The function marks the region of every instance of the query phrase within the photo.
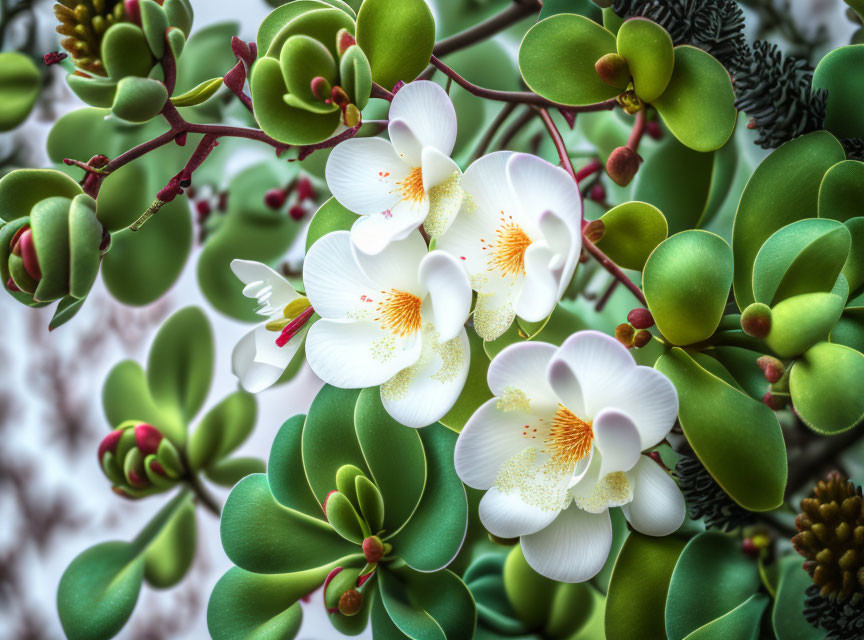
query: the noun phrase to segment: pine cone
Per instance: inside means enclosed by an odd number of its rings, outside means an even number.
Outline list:
[[[675,474],[679,482],[679,486],[688,507],[688,513],[692,519],[703,519],[707,529],[718,529],[722,531],[730,531],[750,523],[752,519],[751,514],[732,500],[716,482],[697,458],[685,455],[680,458],[675,467]]]

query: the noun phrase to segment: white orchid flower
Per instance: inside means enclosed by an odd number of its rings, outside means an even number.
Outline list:
[[[454,453],[456,471],[465,484],[486,491],[479,506],[480,521],[492,534],[505,538],[519,537],[526,560],[540,574],[565,583],[589,580],[605,565],[613,535],[608,508],[618,506],[635,530],[648,535],[661,536],[674,532],[683,522],[686,507],[680,491],[667,471],[641,452],[661,442],[674,424],[679,406],[673,384],[656,369],[637,365],[628,350],[615,339],[595,331],[581,331],[568,338],[560,348],[545,343],[526,342],[508,346],[493,359],[488,370],[488,384],[495,396],[473,414],[458,438]]]
[[[393,418],[406,426],[421,427],[434,423],[446,414],[460,395],[467,376],[469,361],[469,345],[464,325],[470,311],[471,291],[465,271],[455,259],[440,251],[429,252],[421,233],[416,230],[403,239],[392,243],[376,255],[368,255],[354,248],[348,231],[335,231],[321,238],[311,247],[304,263],[305,290],[314,309],[321,317],[308,332],[305,355],[313,371],[327,383],[343,388],[362,388],[380,385],[383,405]]]
[[[257,393],[273,385],[281,376],[301,346],[309,326],[307,322],[313,312],[306,298],[297,293],[287,280],[266,265],[259,262],[235,259],[231,264],[232,271],[246,285],[243,290],[244,295],[258,300],[259,305],[256,311],[268,319],[243,337],[236,346],[232,354],[232,369],[245,391]],[[291,328],[302,323],[301,327],[294,332]]]
[[[540,321],[551,313],[567,288],[577,265],[581,249],[581,223],[583,214],[581,196],[575,181],[562,169],[534,156],[504,151],[490,154],[474,161],[461,179],[465,197],[461,210],[449,230],[438,239],[436,246],[461,260],[470,276],[472,287],[478,294],[473,324],[479,336],[486,340],[493,340],[505,332],[516,316],[530,322]]]
[[[446,92],[438,85],[429,81],[415,81],[404,86],[397,92],[390,105],[388,130],[390,141],[378,137],[349,139],[334,147],[326,166],[326,180],[333,195],[343,206],[360,216],[351,229],[351,238],[358,249],[367,254],[378,254],[391,242],[404,239],[422,224],[429,235],[438,236],[446,230],[458,212],[462,201],[461,170],[449,156],[455,143],[457,124],[455,110]]]

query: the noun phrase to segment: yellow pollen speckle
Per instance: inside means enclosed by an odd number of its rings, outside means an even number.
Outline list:
[[[524,503],[545,511],[564,510],[571,500],[567,490],[568,479],[572,471],[563,468],[551,459],[538,467],[536,466],[537,452],[536,448],[528,448],[510,459],[501,466],[494,485],[499,491],[506,494],[517,493]]]
[[[593,438],[592,424],[582,420],[565,407],[559,404],[554,420],[549,430],[549,434],[545,443],[548,447],[547,452],[562,464],[572,467],[589,453],[591,449]]]
[[[425,196],[421,166],[412,169],[410,173],[403,180],[395,182],[403,199],[414,203],[422,201]]]
[[[429,323],[424,326],[421,355],[415,364],[400,371],[390,380],[381,387],[382,398],[391,401],[397,401],[403,399],[407,394],[409,386],[418,373],[428,368],[436,355],[440,359],[441,364],[437,371],[428,377],[432,380],[444,384],[455,380],[463,370],[465,358],[461,342],[460,336],[445,342],[440,342],[438,333],[433,324]]]
[[[451,176],[429,190],[430,208],[424,223],[424,229],[430,236],[437,237],[444,233],[449,226],[450,221],[459,211],[463,196],[463,191],[461,187],[461,176],[458,171],[454,171]]]
[[[501,412],[514,411],[530,412],[530,402],[525,392],[511,386],[509,386],[504,389],[502,397],[497,398],[496,407]]]
[[[632,488],[624,472],[614,472],[607,475],[596,483],[591,494],[586,497],[574,497],[574,504],[588,513],[601,513],[610,507],[623,506],[632,500]]]
[[[505,275],[525,274],[524,262],[525,254],[531,240],[521,227],[510,219],[506,219],[502,216],[500,225],[496,231],[496,237],[492,242],[483,245],[483,250],[489,252],[488,267],[490,271],[496,270]]]
[[[379,322],[381,327],[400,337],[405,337],[421,329],[421,313],[422,301],[418,296],[391,288],[388,292],[381,291],[385,296],[382,301],[377,304],[377,316],[374,321]]]
[[[385,363],[391,360],[395,357],[395,351],[398,343],[393,335],[387,335],[376,341],[371,345],[370,354],[373,359],[381,363]]]
[[[494,340],[503,334],[511,325],[515,317],[515,311],[509,302],[495,306],[496,296],[491,294],[478,293],[477,300],[473,316],[475,332],[484,340]]]

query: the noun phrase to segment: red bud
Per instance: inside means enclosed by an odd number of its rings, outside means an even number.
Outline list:
[[[605,201],[607,193],[605,187],[601,183],[597,182],[591,188],[589,192],[589,199],[596,202],[601,203]]]
[[[346,30],[342,28],[337,35],[337,47],[340,57],[347,49],[356,44],[356,39]]]
[[[595,62],[595,70],[600,77],[605,83],[617,88],[622,89],[626,87],[630,78],[630,73],[628,65],[624,57],[617,53],[609,53],[604,55]]]
[[[347,106],[350,103],[350,99],[345,91],[340,86],[336,86],[332,88],[330,94],[330,98],[332,102],[343,108]]]
[[[123,429],[115,429],[106,436],[104,437],[99,446],[98,451],[98,459],[101,465],[104,454],[108,452],[115,452],[118,443],[125,430]]]
[[[158,460],[152,460],[150,463],[150,469],[154,472],[162,476],[168,477],[168,475],[164,468]]]
[[[275,188],[267,191],[264,198],[264,201],[267,207],[274,210],[280,210],[285,203],[287,197],[285,191],[281,189],[275,189]]]
[[[131,22],[139,26],[141,25],[141,20],[139,0],[124,0],[124,7],[126,16],[129,20]]]
[[[589,222],[583,229],[583,236],[594,244],[598,242],[605,236],[605,223],[600,219]]]
[[[744,553],[753,558],[757,558],[759,554],[759,547],[755,544],[751,538],[744,538],[741,543],[741,549]]]
[[[646,127],[645,131],[652,139],[656,140],[660,140],[662,137],[662,130],[659,124],[656,120],[651,120],[646,123]]]
[[[321,101],[326,101],[331,98],[331,93],[333,89],[330,83],[324,77],[316,76],[311,81],[310,85],[313,95]]]
[[[134,428],[136,443],[138,448],[144,456],[156,453],[163,437],[162,433],[157,429],[151,425],[144,423],[139,423]]]
[[[294,204],[290,209],[289,214],[291,218],[297,221],[302,220],[306,212],[302,206],[298,204]]]
[[[757,359],[757,364],[762,370],[767,381],[773,384],[781,379],[785,372],[785,367],[781,361],[771,356],[763,356]]]
[[[648,309],[640,307],[632,310],[628,313],[627,320],[635,329],[647,329],[654,325],[654,320],[652,315]]]
[[[32,229],[28,228],[18,237],[18,241],[12,251],[21,256],[25,270],[32,279],[38,282],[42,277],[41,271],[32,235]]]
[[[767,337],[771,329],[771,308],[762,303],[753,303],[744,310],[741,317],[741,325],[744,332],[754,337],[761,339]]]
[[[636,333],[633,339],[633,346],[640,349],[648,345],[651,341],[653,337],[649,331],[643,329],[636,332]]]
[[[635,332],[633,326],[627,323],[624,323],[617,326],[615,330],[615,338],[625,346],[629,348],[633,346],[633,340]]]
[[[309,178],[304,176],[299,179],[297,183],[296,190],[299,200],[303,201],[307,199],[315,199],[317,195],[315,190]]]
[[[632,180],[638,170],[641,160],[637,153],[628,147],[617,147],[610,155],[606,164],[606,169],[607,173],[614,182],[622,187],[628,185]]]
[[[768,390],[764,395],[762,399],[763,403],[770,407],[773,410],[777,411],[781,410],[785,407],[786,403],[785,399],[783,397],[774,395]]]
[[[10,291],[13,292],[19,292],[21,291],[14,282],[14,281],[11,277],[7,280],[6,284],[6,288]]]
[[[362,607],[363,601],[363,595],[355,589],[350,589],[342,594],[339,600],[338,605],[339,612],[343,615],[348,616],[352,616],[358,613]]]
[[[362,548],[367,562],[373,564],[379,562],[384,554],[384,547],[380,538],[374,535],[364,539],[362,543]]]

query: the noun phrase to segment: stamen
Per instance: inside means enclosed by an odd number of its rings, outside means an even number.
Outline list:
[[[565,407],[559,403],[559,407],[545,443],[549,449],[548,453],[557,461],[565,465],[574,465],[589,453],[592,445],[593,435],[592,423],[582,420]]]
[[[422,170],[421,167],[415,167],[404,180],[395,182],[398,186],[403,200],[414,202],[418,202],[422,201],[425,195],[423,184]]]
[[[314,313],[314,308],[310,306],[301,313],[284,327],[279,337],[277,337],[275,342],[278,347],[283,347],[295,336],[311,317]]]
[[[412,294],[394,289],[388,292],[382,291],[386,296],[383,301],[378,303],[378,316],[374,320],[381,323],[381,327],[391,331],[396,335],[404,337],[420,330],[422,322],[420,310],[422,305],[422,299]]]
[[[513,275],[525,272],[524,265],[525,252],[532,241],[519,225],[502,217],[502,224],[496,231],[497,240],[483,247],[491,250],[488,260],[489,270],[498,270],[504,275]]]

